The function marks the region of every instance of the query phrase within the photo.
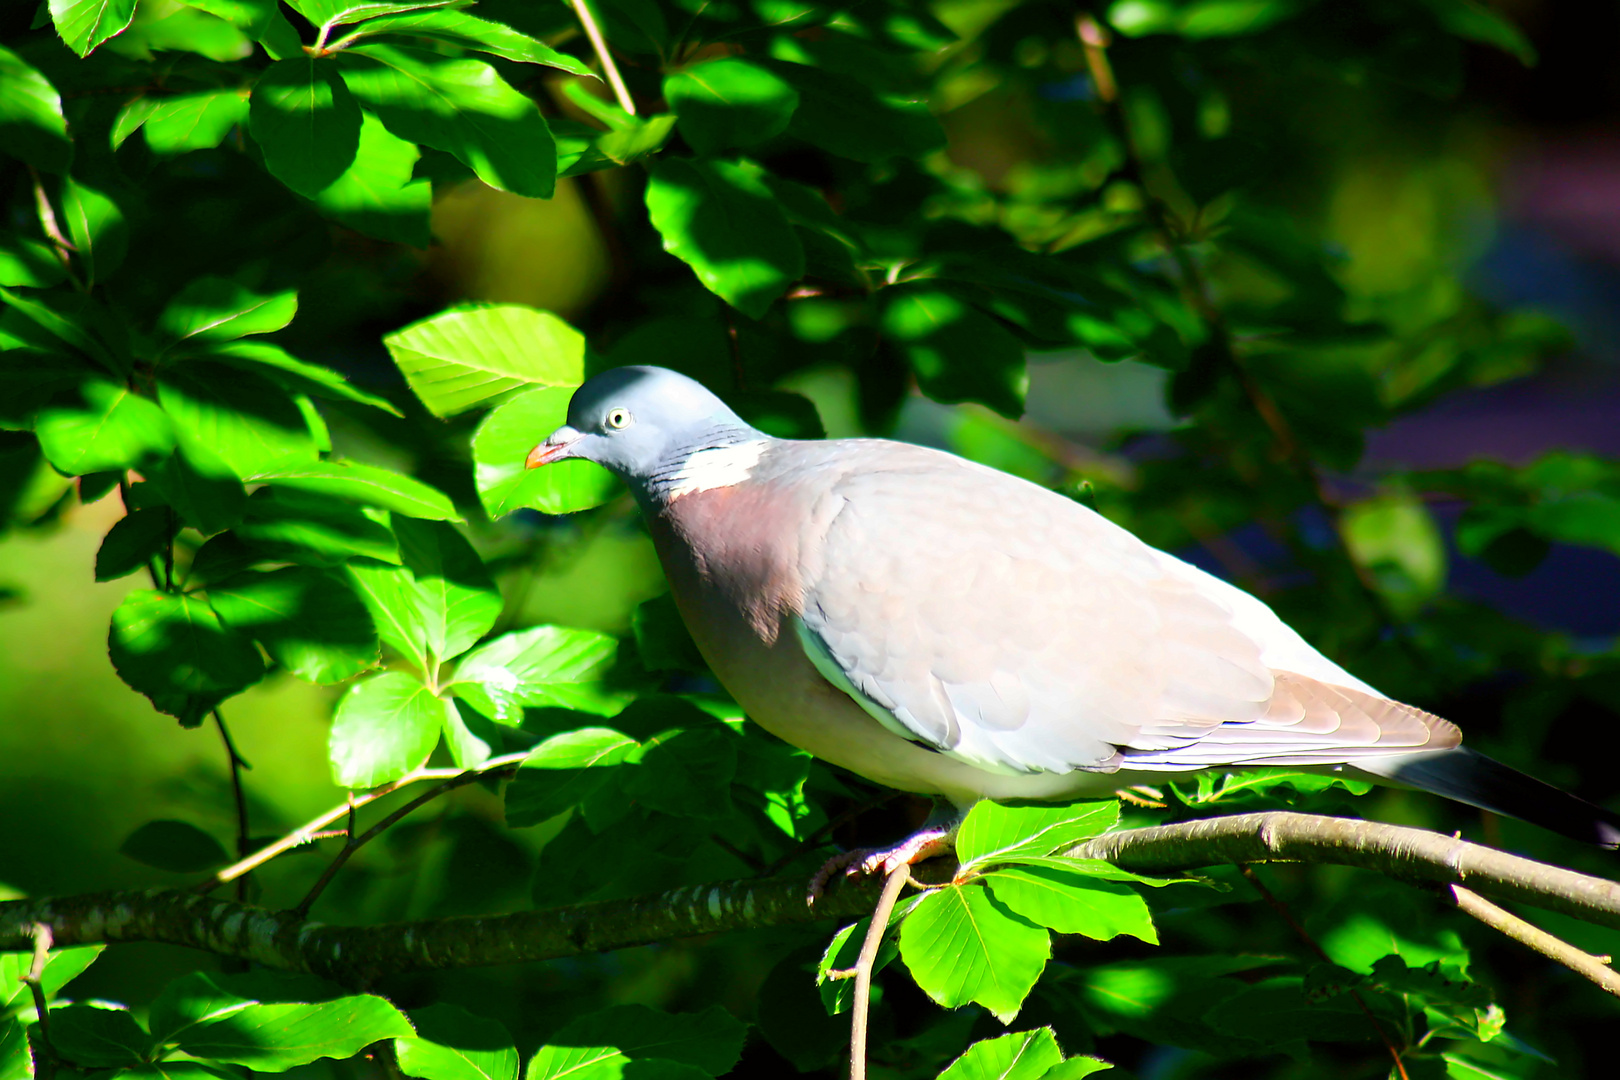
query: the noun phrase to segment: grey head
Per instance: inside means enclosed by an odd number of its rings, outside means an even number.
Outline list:
[[[639,495],[657,494],[661,483],[677,472],[696,452],[769,439],[748,425],[702,384],[677,372],[653,366],[628,366],[605,371],[582,384],[570,400],[567,424],[557,429],[529,454],[528,468],[569,459],[589,460],[605,466],[630,483]]]

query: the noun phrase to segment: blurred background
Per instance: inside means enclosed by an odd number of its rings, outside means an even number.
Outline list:
[[[1410,475],[1493,459],[1521,466],[1558,450],[1620,456],[1620,8],[1620,4],[1506,0],[1492,5],[1523,29],[1537,62],[1482,44],[1461,45],[1447,62],[1394,60],[1365,78],[1322,78],[1236,55],[1208,109],[1266,137],[1232,166],[1332,254],[1331,272],[1354,314],[1393,326],[1402,349],[1457,347],[1439,328],[1509,312],[1494,341],[1533,340],[1536,350],[1501,349],[1477,361],[1467,382],[1367,433],[1364,450],[1336,463],[1324,480],[1337,499],[1361,500],[1392,470]],[[210,730],[184,731],[120,682],[105,658],[107,617],[138,578],[88,586],[98,542],[121,512],[115,495],[81,507],[40,476],[17,479],[43,523],[0,540],[0,884],[33,895],[184,881],[125,859],[116,848],[138,823],[180,817],[227,838],[233,829],[225,759]],[[586,331],[600,365],[665,312],[624,290],[625,251],[647,243],[634,167],[560,182],[554,200],[528,200],[467,182],[435,185],[434,246],[423,252],[336,230],[302,281],[300,317],[283,339],[289,347],[405,404],[407,395],[378,338],[457,299],[516,301],[556,311]],[[1620,630],[1620,520],[1590,543],[1552,543],[1538,561],[1484,557],[1460,535],[1463,500],[1421,491],[1429,514],[1394,557],[1426,592],[1471,600],[1560,641],[1555,681],[1536,663],[1452,681],[1422,703],[1460,722],[1476,744],[1512,760],[1533,760],[1546,778],[1613,805],[1620,776],[1599,753],[1620,721],[1620,675],[1608,672]],[[897,412],[875,423],[863,406],[858,373],[836,362],[803,364],[779,385],[807,395],[831,436],[885,428],[896,437],[937,444],[1041,480],[1091,489],[1104,507],[1141,489],[1186,423],[1168,407],[1165,369],[1063,351],[1030,355],[1028,415],[1015,423],[976,405],[945,406],[910,392]],[[471,786],[364,852],[330,896],[331,917],[412,917],[523,905],[541,831],[505,832],[495,797]],[[504,565],[513,622],[551,621],[624,633],[636,605],[664,591],[649,543],[626,511],[580,525],[531,515],[475,527],[484,554]],[[277,835],[343,799],[323,766],[331,692],[281,675],[239,697],[227,714],[244,757],[255,832]],[[948,164],[973,178],[959,188],[1014,198],[1044,181],[1025,164],[1046,134],[992,88],[936,103],[949,135]],[[702,978],[702,965],[753,963],[745,937],[704,953],[630,951],[607,959],[499,974],[527,987],[526,1006],[557,1000],[581,978],[616,980],[615,999],[670,1004]],[[412,452],[417,473],[461,497],[469,492],[464,450],[397,430],[384,437],[338,413],[329,417],[339,448],[377,461]],[[1261,529],[1218,523],[1177,554],[1238,580],[1286,583],[1291,568]],[[86,978],[111,996],[137,974],[182,970],[194,957],[135,946],[110,953]],[[1230,258],[1212,263],[1212,287],[1228,305],[1277,289],[1267,270]],[[1387,793],[1365,814],[1445,827],[1457,812]],[[1388,658],[1358,671],[1397,694],[1419,683]],[[976,19],[974,4],[942,2],[938,13],[951,26]],[[293,857],[254,886],[274,895],[279,874],[306,875]]]

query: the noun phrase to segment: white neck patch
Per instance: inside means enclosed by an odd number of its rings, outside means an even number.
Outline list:
[[[767,447],[767,439],[756,439],[732,445],[702,449],[691,454],[680,467],[668,476],[663,492],[666,499],[671,502],[685,495],[717,488],[729,487],[748,480]]]

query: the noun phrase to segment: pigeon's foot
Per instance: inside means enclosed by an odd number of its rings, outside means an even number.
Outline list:
[[[945,828],[924,828],[894,847],[886,849],[858,849],[835,856],[827,861],[810,880],[806,903],[813,906],[834,876],[840,871],[851,877],[880,872],[885,877],[902,866],[915,864],[954,849],[954,830]]]

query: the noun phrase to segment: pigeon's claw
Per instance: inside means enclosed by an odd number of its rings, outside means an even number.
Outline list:
[[[953,831],[945,828],[925,828],[912,835],[898,845],[887,849],[865,848],[843,853],[828,860],[810,880],[806,903],[813,906],[834,876],[841,870],[849,877],[880,873],[885,877],[902,866],[911,865],[955,849]]]

